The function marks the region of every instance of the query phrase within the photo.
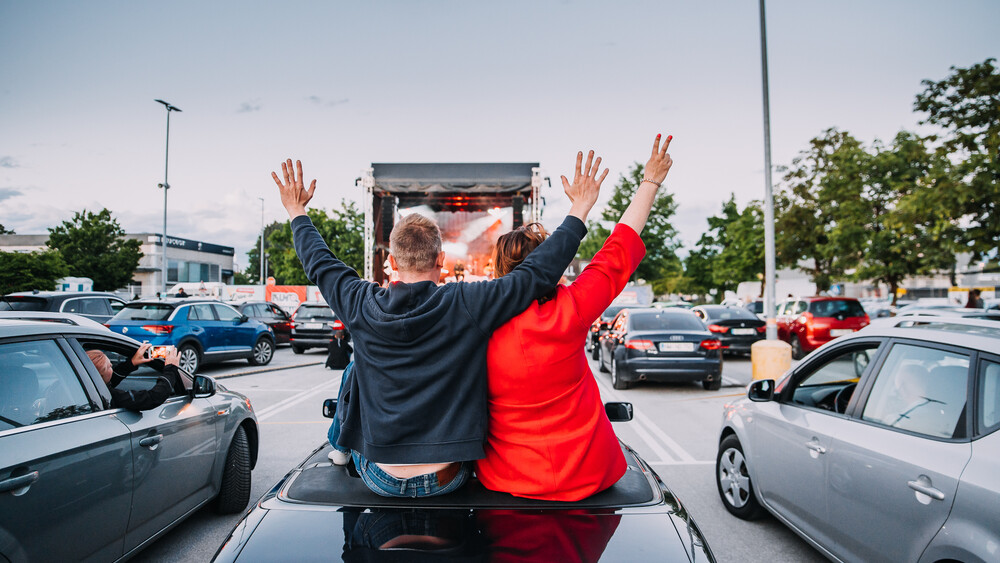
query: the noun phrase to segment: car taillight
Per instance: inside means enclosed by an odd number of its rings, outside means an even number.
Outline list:
[[[161,335],[170,334],[175,327],[172,325],[145,325],[140,328],[154,334]]]
[[[335,330],[341,330],[345,328],[345,325],[340,320],[336,320],[331,323],[331,327]]]
[[[700,346],[705,349],[711,351],[728,348],[728,346],[723,346],[719,340],[709,339],[701,341]]]
[[[625,347],[629,349],[640,350],[644,351],[653,349],[653,345],[652,341],[646,340],[627,340],[625,343]]]
[[[707,327],[710,332],[717,333],[726,333],[731,329],[728,327],[724,327],[716,324],[712,324]]]
[[[766,331],[766,325],[762,326],[760,326],[756,329],[758,333],[765,333]]]
[[[600,328],[599,325],[595,324],[592,324],[591,329],[590,327],[591,332],[595,333],[599,332]]]

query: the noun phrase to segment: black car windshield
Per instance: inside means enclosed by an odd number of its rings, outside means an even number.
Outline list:
[[[336,319],[336,316],[330,307],[324,306],[318,306],[304,305],[299,307],[295,314],[295,318],[300,320],[313,319]]]
[[[630,319],[631,329],[636,331],[659,330],[702,331],[706,330],[704,324],[693,314],[663,313],[633,313]]]
[[[820,301],[814,301],[810,303],[808,311],[817,317],[862,317],[866,315],[863,308],[858,301],[852,300],[824,300]]]
[[[113,317],[112,321],[157,321],[167,319],[174,309],[173,305],[159,303],[149,304],[138,304],[135,303],[127,305]]]
[[[45,311],[46,300],[39,298],[16,296],[9,296],[0,301],[0,311]]]
[[[758,320],[757,316],[748,310],[743,308],[725,307],[706,307],[705,310],[710,320],[714,321],[719,320],[738,320],[742,319],[747,320]]]

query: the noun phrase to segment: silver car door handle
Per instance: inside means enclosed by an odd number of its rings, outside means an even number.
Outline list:
[[[928,496],[936,500],[942,501],[945,497],[944,493],[930,485],[929,482],[919,478],[918,480],[908,481],[908,486],[912,489]]]
[[[826,448],[822,446],[816,441],[811,441],[806,444],[807,448],[820,454],[826,454]]]
[[[157,434],[157,435],[144,438],[139,441],[139,445],[148,449],[153,450],[159,445],[163,438],[163,434]]]
[[[0,482],[0,493],[14,491],[28,486],[35,482],[39,477],[39,471],[35,471],[24,475],[7,479]]]

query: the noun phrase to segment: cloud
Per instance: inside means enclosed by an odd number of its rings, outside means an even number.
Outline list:
[[[0,157],[0,167],[7,168],[17,168],[20,166],[15,159],[9,156]]]
[[[237,110],[236,113],[249,113],[253,112],[260,111],[262,106],[259,104],[259,100],[254,100],[247,101],[242,103]]]
[[[23,193],[20,189],[5,187],[7,188],[0,188],[0,201],[23,195]]]
[[[349,98],[344,98],[336,100],[328,101],[321,97],[316,95],[312,95],[305,98],[309,101],[317,105],[328,107],[333,107],[339,105],[345,104],[349,102]]]

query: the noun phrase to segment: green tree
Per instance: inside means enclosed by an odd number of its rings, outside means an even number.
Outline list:
[[[50,251],[25,253],[15,252],[0,252],[0,295],[18,291],[26,291],[34,289],[45,290],[53,290],[56,285],[56,280],[68,275],[69,269],[59,252]]]
[[[364,265],[364,218],[354,202],[342,200],[340,208],[332,210],[328,213],[320,209],[309,209],[307,213],[335,256],[357,271],[362,273]],[[269,262],[273,268],[274,276],[278,285],[305,285],[310,283],[295,252],[290,222],[286,222],[268,236],[267,243]]]
[[[260,284],[260,239],[258,234],[257,243],[247,254],[248,265],[242,274],[243,285],[247,285]],[[270,255],[272,249],[269,244],[270,236],[275,232],[282,229],[288,222],[283,223],[276,221],[265,227],[264,232],[265,249],[265,254],[268,258],[265,262],[265,268],[264,279],[274,275],[274,270]]]
[[[843,278],[846,272],[858,264],[866,238],[864,214],[865,208],[861,199],[869,157],[860,142],[847,133],[832,128],[810,141],[810,148],[795,158],[790,168],[784,169],[784,186],[775,197],[776,217],[776,255],[779,263],[807,271],[820,292],[829,289],[834,280]]]
[[[112,291],[128,284],[131,280],[143,254],[140,250],[141,244],[139,240],[125,238],[125,232],[114,218],[109,210],[105,208],[97,213],[85,211],[75,213],[72,221],[65,221],[60,225],[49,230],[48,246],[60,252],[69,268],[69,275],[87,277],[93,280],[95,290]]]
[[[5,228],[4,225],[0,224],[0,235],[9,234],[16,234],[14,230]]]
[[[712,274],[714,261],[718,254],[718,250],[707,233],[702,235],[697,247],[689,252],[684,261],[684,268],[686,283],[681,293],[685,293],[702,295],[709,294],[716,286]]]
[[[951,67],[951,74],[942,81],[923,80],[925,90],[916,96],[914,110],[927,113],[927,118],[921,123],[939,126],[946,131],[940,151],[948,153],[954,163],[953,174],[956,184],[952,190],[925,193],[921,204],[931,208],[944,210],[952,222],[961,221],[967,225],[957,236],[957,241],[973,254],[973,261],[985,256],[995,258],[1000,238],[1000,118],[1000,75],[991,57],[968,68]]]
[[[664,189],[659,191],[641,235],[646,247],[646,255],[634,274],[632,279],[645,279],[654,285],[654,292],[663,293],[657,290],[666,288],[667,281],[678,276],[682,271],[681,263],[676,254],[680,244],[677,238],[677,232],[670,221],[678,208],[673,195]],[[626,175],[621,175],[611,198],[601,215],[603,221],[616,223],[620,218],[634,197],[638,186],[643,178],[644,166],[637,161]],[[603,244],[610,232],[598,223],[591,221],[589,225],[588,235],[582,243],[578,256],[582,259],[590,259]]]
[[[929,151],[924,140],[912,133],[904,131],[897,135],[892,145],[888,147],[875,143],[862,199],[865,209],[864,228],[868,235],[860,264],[854,275],[854,279],[871,280],[887,284],[895,301],[896,291],[907,277],[928,274],[948,268],[954,264],[953,242],[957,228],[950,222],[941,220],[937,211],[922,206],[927,194],[951,190],[952,184],[947,173],[942,173],[942,168],[948,166],[944,158]]]

